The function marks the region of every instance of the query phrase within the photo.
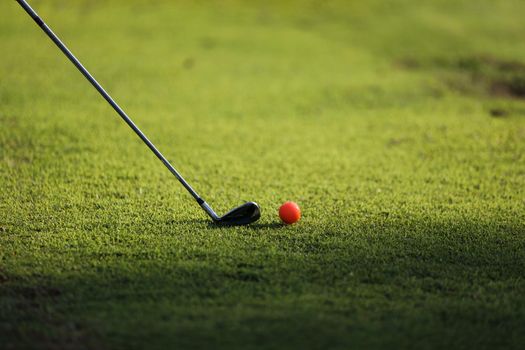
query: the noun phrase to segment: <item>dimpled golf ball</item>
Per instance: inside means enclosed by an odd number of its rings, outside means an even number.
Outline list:
[[[301,215],[301,212],[299,207],[296,202],[288,201],[281,205],[279,209],[279,215],[282,221],[287,224],[292,224],[296,222],[300,219]]]

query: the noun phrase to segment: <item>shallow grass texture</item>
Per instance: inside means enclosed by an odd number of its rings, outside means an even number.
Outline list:
[[[521,349],[525,344],[525,158],[525,48],[518,44],[525,37],[524,4],[518,1],[353,2],[260,2],[34,1],[34,7],[201,194],[220,214],[248,199],[262,204],[262,220],[248,227],[218,228],[212,225],[186,192],[75,70],[13,0],[0,3],[0,189],[0,348],[284,348],[484,348]],[[276,209],[285,200],[295,200],[303,209],[303,218],[297,225],[281,226]]]

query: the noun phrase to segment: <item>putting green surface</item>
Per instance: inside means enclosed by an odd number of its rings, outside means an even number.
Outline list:
[[[35,9],[200,194],[221,214],[249,199],[261,204],[262,220],[248,227],[220,228],[212,225],[189,195],[13,0],[0,2],[0,348],[164,348],[285,349],[413,348],[518,349],[525,345],[525,25],[523,1],[450,1],[422,2],[261,2],[33,1]],[[276,210],[286,199],[298,202],[304,214],[299,224],[281,226]]]

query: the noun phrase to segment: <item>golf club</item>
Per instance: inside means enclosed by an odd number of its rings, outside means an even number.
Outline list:
[[[129,126],[141,139],[157,157],[171,172],[194,198],[201,207],[212,219],[216,224],[233,225],[246,225],[256,221],[260,218],[260,207],[254,202],[248,202],[230,211],[220,218],[215,212],[197,193],[185,180],[154,145],[134,123],[80,62],[69,50],[29,5],[25,0],[16,0],[37,24],[58,47],[84,76]]]

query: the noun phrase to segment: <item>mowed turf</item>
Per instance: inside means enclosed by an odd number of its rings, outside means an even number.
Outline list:
[[[212,225],[194,201],[13,0],[0,3],[0,348],[188,348],[289,349],[410,348],[517,349],[525,346],[525,116],[525,4],[520,1],[476,1],[261,2],[33,1],[32,5],[192,185],[220,214],[250,199],[262,206],[262,220],[248,227],[219,228]],[[304,213],[298,225],[282,226],[277,216],[278,206],[288,199],[298,202]]]

